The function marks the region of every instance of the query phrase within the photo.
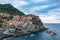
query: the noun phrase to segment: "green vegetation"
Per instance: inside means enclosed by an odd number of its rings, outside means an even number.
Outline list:
[[[2,23],[0,23],[0,29],[2,27]]]
[[[10,4],[0,4],[0,12],[11,14],[16,14],[22,16],[20,15],[25,15],[25,14],[14,7]]]

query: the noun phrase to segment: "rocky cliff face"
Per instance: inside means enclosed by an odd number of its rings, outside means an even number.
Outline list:
[[[5,26],[6,24],[6,28],[8,28],[8,29],[12,27],[13,28],[15,28],[21,31],[18,32],[25,34],[27,33],[28,34],[30,32],[34,32],[39,31],[44,29],[44,27],[41,21],[38,17],[39,16],[37,16],[30,14],[29,15],[19,16],[18,15],[14,16],[13,17],[13,18],[8,21],[4,21],[6,22]],[[36,21],[36,19],[37,19],[37,20]]]
[[[12,29],[13,32],[14,33],[13,29],[14,31],[15,29],[15,33],[18,29],[18,33],[22,33],[25,34],[31,32],[35,32],[41,30],[43,30],[44,26],[43,28],[43,23],[41,21],[38,16],[32,15],[33,14],[26,15],[22,12],[12,6],[13,5],[7,4],[0,4],[0,20],[1,18],[0,23],[1,24],[3,25],[0,25],[3,30],[6,30],[2,33],[6,33],[7,30],[10,30],[7,32],[11,32]],[[16,29],[17,29],[17,30],[16,31]]]

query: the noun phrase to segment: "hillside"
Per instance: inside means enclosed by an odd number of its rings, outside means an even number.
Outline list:
[[[10,4],[0,4],[0,12],[4,13],[13,14],[13,13],[21,16],[21,15],[25,15],[25,14],[14,7]]]

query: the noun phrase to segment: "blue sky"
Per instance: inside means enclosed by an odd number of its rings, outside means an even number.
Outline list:
[[[0,0],[0,4],[5,4],[9,3],[15,7],[20,10],[26,14],[34,14],[39,16],[43,23],[60,23],[60,0]]]

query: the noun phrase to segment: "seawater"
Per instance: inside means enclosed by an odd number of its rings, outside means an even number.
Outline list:
[[[43,25],[47,28],[50,28],[48,29],[57,33],[57,35],[53,36],[54,35],[50,35],[43,31],[44,32],[40,32],[33,34],[29,37],[13,37],[5,39],[7,40],[60,40],[60,23],[47,23]]]

